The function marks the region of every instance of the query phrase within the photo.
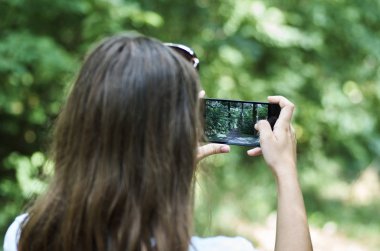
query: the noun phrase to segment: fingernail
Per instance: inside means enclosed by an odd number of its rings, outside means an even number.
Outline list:
[[[198,96],[200,97],[198,98],[204,98],[206,94],[207,93],[203,90],[200,91]]]
[[[222,145],[224,146],[221,146],[220,150],[222,151],[220,152],[227,153],[230,151],[230,147],[226,145]]]
[[[247,154],[250,155],[253,153],[253,150],[251,149],[247,151]]]

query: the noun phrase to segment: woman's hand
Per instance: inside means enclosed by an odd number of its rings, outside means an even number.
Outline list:
[[[260,134],[260,143],[261,147],[252,149],[247,152],[249,156],[256,156],[263,154],[265,160],[273,172],[276,178],[278,195],[277,212],[277,219],[275,251],[313,251],[307,220],[307,217],[301,190],[297,177],[296,158],[296,139],[294,131],[290,123],[293,116],[294,106],[290,101],[283,97],[279,96],[267,97],[270,103],[280,104],[281,112],[272,132],[270,125],[267,121],[258,121],[256,128]]]
[[[260,135],[260,147],[252,149],[247,152],[249,156],[257,156],[263,154],[265,160],[274,173],[277,178],[290,172],[295,175],[296,161],[296,139],[294,131],[290,123],[291,121],[294,109],[294,104],[287,99],[281,96],[270,96],[268,99],[270,103],[279,104],[281,108],[281,111],[278,119],[274,126],[273,131],[268,121],[264,120],[259,121],[255,126],[256,130],[258,130]]]
[[[209,143],[198,147],[197,158],[197,160],[198,162],[206,157],[210,156],[211,155],[230,152],[230,148],[228,145],[222,144]],[[200,99],[204,98],[206,94],[204,90],[201,90],[198,95],[198,96]]]
[[[230,152],[230,148],[228,145],[212,143],[210,143],[198,147],[197,158],[197,160],[198,162],[206,157],[211,155]]]

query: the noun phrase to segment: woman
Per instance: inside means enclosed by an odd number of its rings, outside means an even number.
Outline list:
[[[208,144],[197,149],[201,136],[199,100],[200,86],[197,72],[189,61],[172,48],[153,39],[141,36],[116,36],[103,41],[86,59],[65,105],[56,123],[52,150],[55,174],[45,194],[39,197],[27,213],[17,218],[8,231],[4,243],[5,250],[33,251],[116,250],[140,251],[145,250],[168,251],[173,250],[184,251],[190,248],[198,251],[217,250],[226,250],[229,244],[240,250],[253,250],[252,245],[242,238],[191,238],[192,204],[194,175],[198,161],[208,155],[230,151],[227,145]],[[283,97],[270,97],[269,102],[278,103],[283,108],[273,133],[267,122],[262,121],[256,125],[261,135],[261,147],[247,151],[252,156],[263,155],[277,179],[279,195],[276,250],[312,250],[302,197],[297,180],[295,145],[295,139],[290,124],[294,106]]]

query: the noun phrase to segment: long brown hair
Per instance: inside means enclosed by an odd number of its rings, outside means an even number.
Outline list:
[[[199,105],[198,98],[199,84],[198,75],[191,65],[169,48],[158,41],[142,36],[119,35],[105,40],[87,57],[68,98],[56,122],[52,148],[55,173],[46,193],[39,197],[29,211],[27,219],[22,227],[18,250],[23,251],[67,251],[84,250],[89,251],[104,250],[127,251],[153,250],[162,251],[181,251],[188,250],[191,229],[192,195],[193,177],[195,171]]]

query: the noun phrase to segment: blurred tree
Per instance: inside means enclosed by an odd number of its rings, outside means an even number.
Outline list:
[[[363,208],[347,202],[348,186],[368,165],[380,159],[380,126],[377,108],[380,104],[380,67],[380,1],[366,0],[314,1],[246,0],[199,0],[188,2],[177,0],[79,0],[75,1],[57,0],[0,0],[0,131],[0,236],[15,215],[19,213],[26,200],[43,189],[42,179],[52,173],[52,164],[45,165],[50,126],[58,112],[67,89],[72,81],[86,51],[98,40],[108,35],[127,30],[133,30],[167,41],[185,43],[194,48],[201,60],[201,79],[209,97],[264,101],[267,95],[278,94],[286,96],[297,105],[295,124],[298,140],[300,176],[306,190],[306,199],[312,222],[322,224],[333,217],[339,224],[367,224],[367,228],[379,235],[380,229],[370,214],[380,208],[378,201],[369,205],[359,217],[354,216]],[[270,174],[264,169],[252,170],[252,166],[261,166],[263,161],[244,157],[244,150],[240,146],[228,158],[216,157],[210,165],[215,179],[208,187],[209,196],[201,192],[197,206],[200,211],[196,219],[198,233],[207,233],[208,203],[214,203],[216,224],[210,231],[229,231],[224,226],[227,216],[255,219],[266,216],[274,207],[274,194]],[[346,215],[339,212],[348,209]],[[211,181],[203,177],[205,183]]]

